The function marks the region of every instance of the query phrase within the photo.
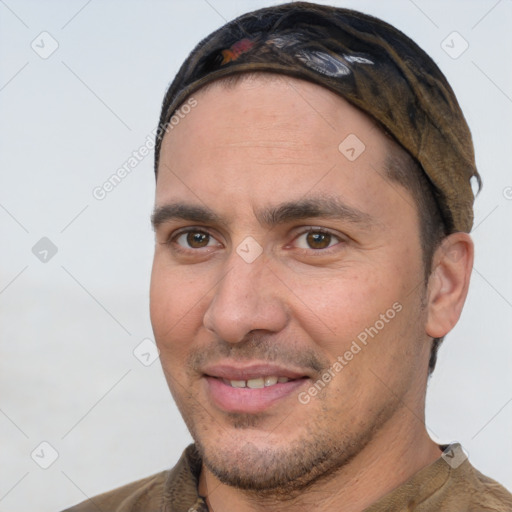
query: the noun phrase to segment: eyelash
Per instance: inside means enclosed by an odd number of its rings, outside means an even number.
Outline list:
[[[292,242],[292,243],[296,241],[302,236],[312,233],[317,234],[327,235],[337,240],[337,242],[331,246],[322,249],[304,248],[295,248],[301,251],[311,253],[324,254],[328,254],[339,245],[347,241],[341,236],[333,233],[325,228],[317,227],[310,227],[296,234]],[[175,251],[188,254],[197,253],[201,249],[207,249],[212,248],[207,246],[203,248],[187,248],[180,245],[176,242],[179,237],[191,233],[197,233],[207,235],[217,241],[216,237],[207,230],[201,228],[197,228],[193,227],[188,227],[171,234],[165,243],[167,245],[172,246]]]
[[[311,254],[324,255],[328,254],[336,249],[339,244],[344,242],[344,239],[340,236],[335,234],[328,230],[324,228],[316,227],[311,227],[307,229],[302,231],[295,236],[292,243],[297,243],[297,241],[300,237],[305,236],[312,233],[314,234],[327,235],[334,239],[338,241],[334,244],[322,249],[304,248],[294,247],[300,251],[306,251]]]
[[[192,253],[193,252],[198,252],[199,249],[189,248],[184,247],[178,244],[177,241],[181,236],[186,235],[190,233],[194,233],[206,235],[215,240],[217,238],[206,230],[200,228],[188,227],[190,228],[183,229],[171,234],[171,235],[165,244],[174,246],[174,249],[180,252]]]

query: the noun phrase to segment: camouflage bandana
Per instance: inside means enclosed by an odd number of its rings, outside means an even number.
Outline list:
[[[302,2],[294,2],[250,12],[228,23],[202,40],[186,59],[165,95],[155,145],[155,173],[157,173],[161,143],[176,111],[190,95],[206,84],[228,75],[259,71],[276,73],[310,81],[333,91],[377,121],[404,148],[417,160],[432,184],[440,211],[449,233],[459,231],[469,232],[473,224],[473,204],[472,177],[481,187],[481,180],[476,168],[471,134],[454,93],[443,74],[430,57],[403,33],[383,21],[356,11]]]

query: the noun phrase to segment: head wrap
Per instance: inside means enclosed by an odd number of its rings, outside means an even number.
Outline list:
[[[481,181],[476,168],[471,134],[454,93],[440,69],[420,47],[404,34],[384,21],[356,11],[304,2],[294,2],[257,10],[243,15],[228,23],[202,40],[185,60],[164,98],[155,147],[155,172],[157,172],[162,140],[178,107],[193,93],[208,83],[228,75],[259,71],[276,73],[310,81],[333,91],[377,121],[420,165],[433,186],[434,194],[448,232],[470,231],[473,223],[473,193],[470,178],[475,177],[480,187]]]

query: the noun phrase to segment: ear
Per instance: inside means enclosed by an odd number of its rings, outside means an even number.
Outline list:
[[[474,249],[472,240],[468,233],[458,232],[447,236],[435,252],[433,259],[432,271],[428,281],[426,333],[433,338],[439,338],[445,336],[456,324],[460,316],[467,294],[473,265]]]

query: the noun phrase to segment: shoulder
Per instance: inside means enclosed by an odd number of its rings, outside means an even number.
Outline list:
[[[496,481],[483,474],[471,466],[464,484],[460,486],[461,490],[467,494],[467,499],[471,506],[471,510],[499,512],[508,512],[512,511],[512,494],[504,487]]]
[[[435,505],[437,510],[451,510],[459,512],[512,512],[512,494],[501,484],[477,470],[470,462],[459,443],[439,447],[443,450],[443,456],[431,466],[432,471],[427,470],[431,477],[437,478],[438,488],[430,497],[425,500],[425,504]]]
[[[186,448],[178,462],[172,469],[166,470],[88,499],[62,512],[154,512],[166,510],[186,510],[200,501],[197,490],[198,478],[202,462],[195,445],[191,444]]]
[[[468,512],[512,512],[512,494],[501,484],[477,470],[466,458],[462,463],[452,466],[441,459],[438,464],[444,464],[444,471],[448,471],[446,480],[436,493],[432,495],[432,502],[442,510],[448,510]],[[453,449],[461,452],[460,444],[455,444]]]
[[[486,476],[473,467],[458,442],[453,444],[440,446],[443,455],[431,464],[423,468],[404,483],[389,493],[365,510],[365,512],[409,511],[420,512],[445,511],[454,512],[512,512],[512,494],[496,481]]]
[[[97,510],[113,512],[135,512],[147,510],[157,510],[161,507],[165,483],[169,475],[169,471],[164,471],[130,483],[105,493],[96,496],[67,509],[62,512],[99,512]]]

